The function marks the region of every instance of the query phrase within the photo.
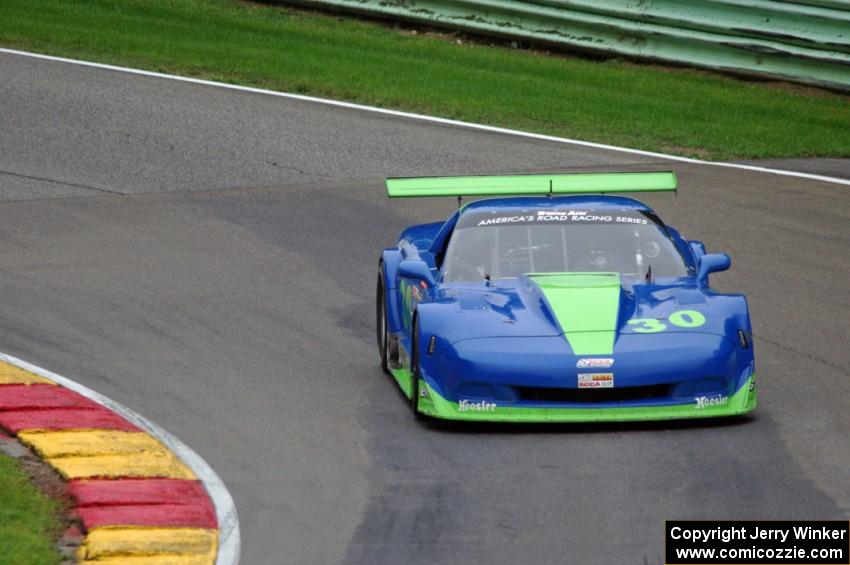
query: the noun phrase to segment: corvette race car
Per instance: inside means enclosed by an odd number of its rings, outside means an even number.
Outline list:
[[[606,195],[613,192],[676,191],[677,181],[673,172],[651,172],[408,178],[386,179],[388,197],[457,196],[460,208],[445,221],[411,226],[403,231],[396,246],[383,250],[377,276],[377,338],[382,368],[394,376],[416,413],[443,419],[538,422],[655,420],[737,415],[753,410],[757,404],[751,324],[745,296],[712,291],[708,274],[730,268],[729,255],[707,253],[702,242],[685,239],[644,204],[631,198]],[[460,206],[462,196],[496,196]]]

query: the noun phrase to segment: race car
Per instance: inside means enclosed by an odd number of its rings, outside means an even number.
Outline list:
[[[709,274],[729,269],[732,260],[724,253],[707,253],[703,242],[683,238],[646,205],[634,199],[609,193],[676,191],[677,179],[673,172],[635,172],[408,178],[387,178],[386,187],[389,198],[450,196],[458,198],[458,209],[445,221],[416,225],[403,230],[396,245],[383,250],[377,270],[377,338],[381,367],[395,378],[415,414],[445,419],[526,422],[569,422],[679,419],[739,415],[753,410],[757,403],[752,332],[747,300],[743,295],[714,292],[709,285]],[[491,197],[460,204],[462,196]]]

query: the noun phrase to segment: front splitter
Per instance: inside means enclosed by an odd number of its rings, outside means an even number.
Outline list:
[[[754,387],[755,376],[750,376],[735,394],[708,402],[690,401],[682,404],[650,406],[608,407],[543,407],[509,406],[493,402],[467,402],[463,404],[451,401],[441,396],[424,380],[420,380],[420,390],[427,390],[426,396],[420,396],[418,406],[421,413],[438,419],[496,422],[610,422],[671,420],[736,416],[752,411],[757,406],[757,393]]]

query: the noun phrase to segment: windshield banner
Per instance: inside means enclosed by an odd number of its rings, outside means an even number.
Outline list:
[[[583,210],[534,210],[518,212],[514,211],[505,212],[470,213],[462,216],[458,224],[458,228],[481,227],[504,225],[512,225],[571,224],[575,225],[586,224],[624,224],[645,225],[650,223],[646,216],[638,212],[634,212]]]

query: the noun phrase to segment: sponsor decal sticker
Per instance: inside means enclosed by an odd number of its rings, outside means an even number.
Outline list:
[[[578,373],[578,388],[614,388],[614,377],[613,373]]]
[[[542,210],[537,212],[537,216],[583,216],[589,213],[585,210]]]
[[[495,403],[487,402],[482,400],[482,401],[473,402],[463,398],[458,404],[458,410],[461,412],[471,411],[484,412],[489,412],[494,411],[496,407]]]
[[[585,358],[577,360],[576,367],[580,369],[591,368],[609,368],[613,366],[614,362],[614,358]]]
[[[718,394],[713,396],[703,396],[695,397],[696,409],[702,409],[717,406],[722,406],[728,404],[729,398],[727,395],[722,395]]]
[[[544,222],[565,222],[578,221],[580,218],[588,215],[588,211],[578,210],[571,210],[567,211],[563,210],[553,210],[549,211],[538,211],[536,221],[537,223]]]

